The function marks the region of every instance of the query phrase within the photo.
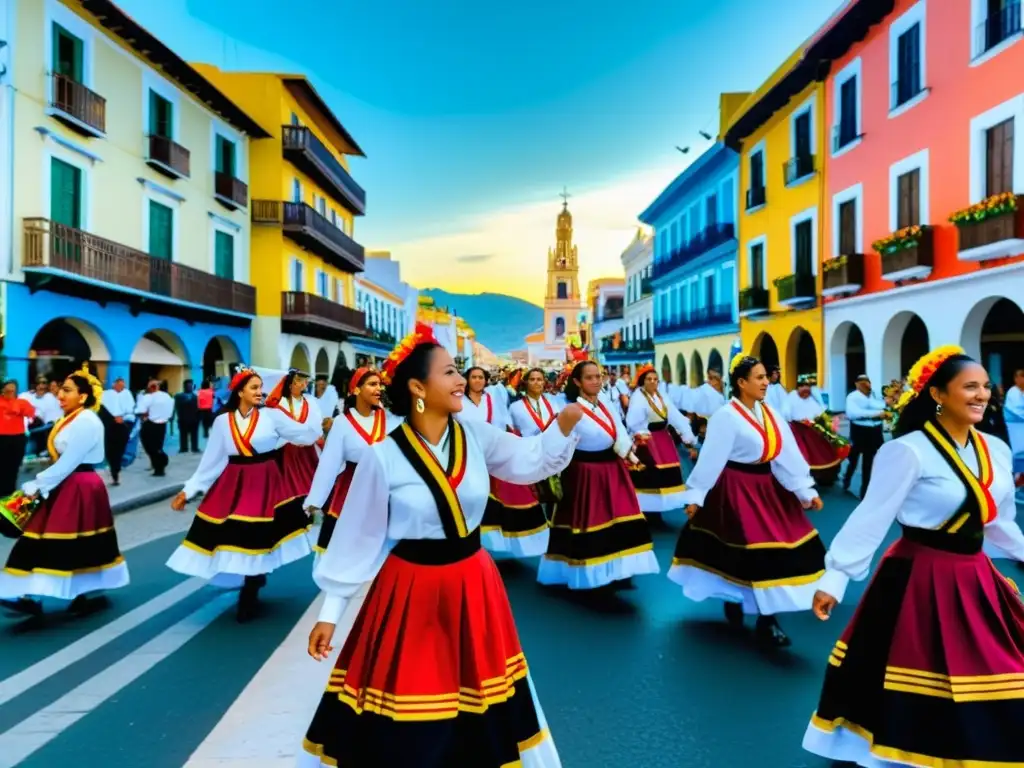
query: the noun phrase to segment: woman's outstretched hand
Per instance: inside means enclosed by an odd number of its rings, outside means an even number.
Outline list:
[[[563,435],[568,436],[582,417],[583,412],[580,406],[575,403],[569,403],[558,415],[557,420],[559,428]]]
[[[335,624],[326,622],[317,622],[310,634],[308,646],[308,654],[318,662],[322,660],[327,659],[333,648],[331,644],[335,630]]]
[[[818,590],[814,594],[812,606],[812,610],[816,617],[822,621],[826,621],[830,618],[832,610],[834,609],[838,602],[836,598],[822,591]]]
[[[685,507],[685,512],[688,518],[688,519],[692,519],[700,510],[700,506],[696,504],[690,504]]]
[[[814,499],[807,501],[802,501],[801,503],[804,509],[807,510],[819,511],[823,509],[823,500],[819,497],[815,497]]]
[[[173,510],[179,512],[184,510],[187,502],[187,498],[185,492],[181,491],[173,498],[170,505]]]

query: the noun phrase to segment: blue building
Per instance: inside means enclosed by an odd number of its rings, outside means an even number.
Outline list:
[[[739,165],[738,155],[718,141],[679,175],[640,216],[640,220],[655,230],[653,271],[655,363],[663,379],[683,385],[700,386],[711,367],[723,372],[731,350],[739,340],[736,231]]]

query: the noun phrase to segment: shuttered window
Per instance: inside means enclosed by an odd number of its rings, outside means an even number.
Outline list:
[[[986,135],[986,196],[1013,191],[1013,171],[1014,119],[1011,118],[987,130]]]
[[[173,140],[173,107],[172,103],[155,92],[151,90],[149,96],[149,134]]]
[[[912,26],[899,36],[897,43],[897,60],[898,72],[894,107],[898,106],[908,101],[922,91],[921,76],[920,39],[921,27],[919,22]]]
[[[839,205],[839,254],[848,255],[856,252],[856,200],[848,200]]]
[[[216,164],[215,170],[232,177],[236,177],[235,169],[236,165],[236,159],[235,144],[221,135],[216,135],[216,156],[215,160]]]
[[[840,118],[838,143],[840,147],[844,146],[857,138],[857,93],[858,79],[855,74],[843,82],[840,88]]]
[[[230,234],[219,230],[215,232],[215,273],[217,276],[225,279],[234,280],[234,237]]]
[[[898,177],[897,184],[898,206],[897,225],[898,229],[920,224],[920,169],[915,169]]]
[[[83,54],[83,42],[58,24],[53,24],[52,71],[81,84],[84,77]]]
[[[796,225],[794,232],[795,242],[795,274],[813,274],[812,235],[812,220],[805,220]]]
[[[750,160],[751,189],[764,189],[763,153],[759,151],[751,155]]]
[[[718,218],[717,213],[717,195],[711,195],[706,198],[706,225],[708,228],[712,228],[716,227]]]
[[[51,158],[51,204],[50,217],[52,221],[77,229],[81,228],[82,188],[82,174],[81,169],[55,158]]]
[[[761,243],[751,246],[750,251],[751,287],[760,288],[764,288],[764,245]]]
[[[151,257],[166,261],[173,261],[173,210],[169,207],[151,200],[149,204],[149,253]]]

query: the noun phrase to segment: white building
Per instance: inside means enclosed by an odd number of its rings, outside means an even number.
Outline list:
[[[602,278],[590,281],[588,288],[588,305],[591,316],[589,340],[592,357],[603,365],[608,363],[602,351],[602,339],[612,339],[617,333],[621,338],[624,320],[625,282],[623,278]]]
[[[380,361],[389,354],[397,342],[414,329],[418,304],[418,290],[401,280],[400,264],[392,259],[389,251],[371,251],[366,254],[365,270],[355,280],[356,308],[366,314],[367,335],[350,339],[355,352],[357,364]]]
[[[639,227],[634,239],[623,252],[621,258],[625,273],[625,298],[621,333],[601,340],[600,355],[607,365],[613,366],[628,367],[631,375],[643,364],[653,364],[654,355],[653,312],[653,289],[651,284],[653,265],[653,236]]]

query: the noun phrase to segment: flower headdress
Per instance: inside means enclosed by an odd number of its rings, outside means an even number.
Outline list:
[[[811,374],[800,374],[797,379],[797,386],[812,386],[816,377]]]
[[[512,372],[509,376],[507,382],[507,386],[514,390],[518,390],[522,381],[524,371],[520,368]]]
[[[348,394],[352,395],[356,394],[362,380],[369,374],[377,374],[377,372],[374,368],[367,366],[356,368],[349,382],[348,389]]]
[[[911,368],[907,378],[908,387],[901,395],[896,405],[896,410],[901,411],[916,397],[927,388],[929,381],[942,364],[951,357],[966,354],[963,348],[953,345],[946,345],[938,348],[921,357]]]
[[[632,385],[633,390],[639,388],[643,382],[645,376],[649,373],[656,372],[656,370],[654,366],[650,364],[645,364],[638,370]]]
[[[397,367],[421,344],[428,343],[438,344],[431,326],[423,323],[417,323],[413,332],[405,337],[388,356],[381,368],[381,377],[385,385],[391,385]]]
[[[247,365],[244,364],[239,367],[229,383],[229,391],[232,392],[236,391],[248,378],[258,375],[254,369]]]
[[[735,355],[733,357],[730,362],[728,373],[731,375],[745,358],[748,357],[747,353],[741,351]]]
[[[95,412],[100,411],[103,393],[103,387],[99,379],[90,373],[88,362],[83,362],[82,367],[72,375],[81,377],[87,380],[95,400],[94,405],[89,409]]]

